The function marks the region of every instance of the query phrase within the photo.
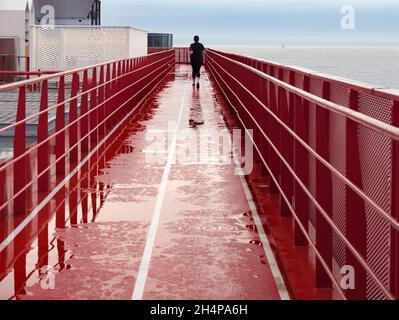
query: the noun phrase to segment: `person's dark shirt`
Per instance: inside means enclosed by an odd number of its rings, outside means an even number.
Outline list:
[[[197,42],[199,43],[194,43],[190,45],[190,50],[192,51],[191,58],[191,62],[194,63],[203,63],[203,52],[205,49],[205,48],[202,43],[201,43]]]

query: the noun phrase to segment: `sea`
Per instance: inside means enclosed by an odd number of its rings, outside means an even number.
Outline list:
[[[306,46],[208,46],[218,50],[255,57],[287,65],[303,67],[321,73],[338,76],[377,87],[384,87],[394,89],[399,89],[399,47],[328,47]]]

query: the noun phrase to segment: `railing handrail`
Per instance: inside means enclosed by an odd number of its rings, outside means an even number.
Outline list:
[[[206,49],[221,57],[239,65],[244,68],[253,72],[277,85],[282,87],[294,94],[304,97],[308,100],[328,110],[335,112],[335,113],[350,119],[363,125],[371,129],[384,134],[395,140],[399,141],[399,128],[383,122],[379,120],[354,110],[342,106],[330,101],[326,100],[308,92],[291,85],[274,77],[264,73],[252,67],[223,55],[211,49]],[[399,101],[399,96],[395,96],[395,101]]]
[[[295,166],[281,148],[279,142],[273,141],[267,129],[274,130],[261,124],[263,108],[268,112],[267,117],[293,139],[292,148],[296,148],[294,143],[299,142],[307,153],[309,158],[313,157],[328,170],[331,174],[335,173],[346,186],[353,191],[363,200],[365,205],[371,205],[385,220],[393,232],[399,232],[399,223],[396,217],[390,215],[368,196],[367,191],[363,192],[362,187],[358,188],[346,174],[341,175],[339,170],[334,170],[334,165],[330,164],[329,158],[325,158],[317,149],[313,150],[309,143],[298,135],[296,129],[292,129],[283,117],[287,117],[272,109],[275,108],[280,109],[280,99],[286,99],[283,103],[283,109],[296,99],[301,99],[303,105],[314,104],[317,109],[324,109],[333,114],[337,114],[353,121],[358,125],[367,127],[379,133],[383,133],[385,137],[396,141],[391,143],[397,144],[399,140],[399,128],[376,119],[351,109],[321,98],[307,91],[300,89],[261,71],[245,63],[236,60],[212,50],[208,50],[209,68],[216,81],[231,105],[235,108],[239,120],[245,129],[254,127],[257,131],[273,152],[279,164],[284,167],[293,183],[297,184],[305,196],[309,200],[331,230],[343,244],[348,251],[386,298],[391,299],[396,299],[394,292],[387,288],[385,284],[354,240],[339,228],[328,208],[311,190],[305,179],[311,179],[308,172],[306,178],[301,177],[296,171]],[[267,169],[281,196],[280,201],[284,201],[304,236],[314,251],[325,272],[342,296],[346,298],[344,293],[339,286],[334,276],[332,267],[327,264],[323,254],[318,251],[318,240],[314,241],[309,235],[304,223],[309,221],[302,221],[299,214],[295,208],[295,200],[291,199],[289,188],[293,188],[292,184],[286,191],[280,179],[283,173],[282,169],[273,169],[263,155],[256,141],[251,138],[263,164]],[[259,95],[253,92],[251,88],[255,90],[264,82],[265,86],[261,91],[267,91],[267,103]],[[282,92],[278,99],[269,100],[272,93],[267,90],[268,89],[278,95]],[[395,99],[391,100],[393,108],[397,103],[399,97],[394,95]],[[252,76],[257,79],[255,83],[245,81]],[[317,170],[312,179],[317,182]],[[281,133],[277,133],[277,139],[281,139]],[[323,188],[318,184],[316,188]],[[293,149],[296,155],[297,149]],[[332,251],[329,258],[332,259]],[[317,132],[314,127],[313,133]]]
[[[74,69],[65,71],[61,71],[61,72],[49,75],[34,79],[30,79],[17,82],[3,85],[0,86],[0,93],[3,92],[18,89],[23,86],[31,86],[39,83],[46,80],[51,80],[56,79],[62,76],[66,77],[74,74],[75,73],[84,72],[84,71],[115,63],[122,61],[127,61],[134,58],[126,58],[124,59],[114,60],[101,63],[89,66]],[[147,56],[154,56],[158,55],[163,54],[168,51],[175,51],[172,49],[166,51],[153,53]],[[140,58],[142,57],[137,57]]]
[[[13,75],[30,76],[34,76],[51,75],[56,74],[62,72],[60,71],[0,71],[0,75]]]

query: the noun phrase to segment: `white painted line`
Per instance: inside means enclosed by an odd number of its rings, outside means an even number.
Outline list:
[[[237,170],[250,208],[262,245],[267,260],[273,276],[281,299],[284,300],[290,300],[290,296],[286,287],[283,277],[281,273],[272,249],[268,238],[259,215],[255,202],[253,198],[244,174],[239,164],[236,164]],[[235,154],[235,159],[238,159],[236,147],[232,149]]]
[[[52,190],[49,194],[18,226],[8,236],[0,245],[0,252],[2,252],[6,247],[12,243],[12,242],[19,234],[38,214],[54,197],[69,181],[89,160],[106,141],[121,125],[134,112],[141,104],[135,107],[114,127],[86,157],[79,164],[72,172],[68,174],[60,184],[58,184],[56,188]]]
[[[184,87],[183,96],[178,117],[177,124],[169,150],[168,159],[163,174],[156,202],[150,227],[147,238],[142,260],[139,269],[132,296],[132,300],[142,300],[143,298],[145,286],[150,266],[152,254],[161,213],[162,207],[164,200],[168,181],[172,165],[175,156],[176,150],[178,130],[179,130],[181,123],[186,99],[187,83]]]

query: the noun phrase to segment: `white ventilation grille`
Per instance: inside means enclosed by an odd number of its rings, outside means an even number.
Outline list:
[[[32,70],[56,71],[60,71],[73,69],[114,60],[126,59],[132,57],[143,56],[147,54],[147,32],[129,27],[109,27],[75,26],[60,26],[50,27],[32,26],[31,51],[31,60]]]

